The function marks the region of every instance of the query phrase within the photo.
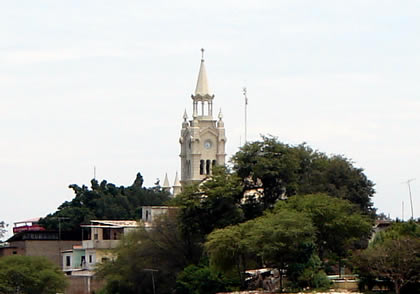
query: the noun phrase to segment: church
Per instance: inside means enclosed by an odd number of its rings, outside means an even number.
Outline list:
[[[184,113],[181,131],[179,140],[180,146],[181,172],[181,179],[179,180],[177,173],[173,187],[173,195],[175,196],[182,191],[182,187],[191,184],[200,182],[212,174],[212,170],[215,165],[224,165],[226,156],[225,150],[226,138],[222,112],[220,110],[215,120],[214,116],[213,101],[215,97],[209,89],[204,58],[204,49],[201,49],[202,55],[195,92],[191,95],[192,101],[192,119],[189,118],[186,109]],[[166,174],[162,189],[170,190],[169,182]]]

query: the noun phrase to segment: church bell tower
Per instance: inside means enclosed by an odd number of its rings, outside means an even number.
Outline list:
[[[184,113],[180,139],[181,150],[180,154],[181,160],[181,185],[183,186],[201,181],[212,174],[212,170],[215,165],[224,165],[226,156],[225,151],[225,145],[226,141],[224,123],[221,111],[219,112],[217,120],[213,118],[213,102],[214,96],[209,89],[204,60],[204,49],[201,49],[202,53],[202,57],[195,91],[194,95],[191,95],[193,107],[191,120],[189,120],[186,110]]]

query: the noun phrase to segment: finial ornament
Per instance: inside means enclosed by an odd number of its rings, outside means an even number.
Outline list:
[[[202,61],[204,61],[204,53],[205,49],[203,48],[201,48],[202,58],[201,57]]]
[[[218,116],[218,117],[221,121],[223,118],[223,116],[221,108],[220,108]]]
[[[185,108],[184,115],[183,116],[185,122],[188,118],[188,116]]]

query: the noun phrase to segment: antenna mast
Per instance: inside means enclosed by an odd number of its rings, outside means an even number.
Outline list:
[[[402,221],[404,221],[404,201],[402,201]]]
[[[411,210],[411,219],[414,219],[413,212],[413,204],[412,199],[411,188],[410,183],[416,179],[415,178],[411,179],[410,179],[405,182],[402,183],[406,183],[408,186],[410,200]]]
[[[245,131],[244,144],[248,143],[247,142],[247,110],[248,102],[247,91],[246,87],[243,87],[243,93],[245,100],[244,99],[245,104],[244,113],[245,127]]]

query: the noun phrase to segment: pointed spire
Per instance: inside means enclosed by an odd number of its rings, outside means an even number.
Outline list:
[[[223,118],[223,116],[221,108],[220,109],[218,116],[219,120],[222,120]]]
[[[224,128],[223,116],[221,108],[220,109],[218,116],[219,120],[217,122],[217,127],[220,128]]]
[[[208,84],[206,71],[204,63],[204,50],[203,48],[201,49],[202,53],[202,57],[199,72],[198,78],[195,91],[195,95],[202,95],[200,96],[210,95]]]
[[[170,188],[168,177],[166,172],[164,182],[162,188],[166,189],[164,188]]]
[[[185,109],[183,117],[184,121],[187,121],[188,117],[186,109]]]
[[[178,172],[176,172],[175,181],[174,180],[173,191],[173,195],[174,197],[181,193],[182,191],[182,187],[178,177]]]
[[[178,172],[176,172],[175,181],[174,182],[174,186],[172,187],[180,187],[181,186],[178,175]]]

